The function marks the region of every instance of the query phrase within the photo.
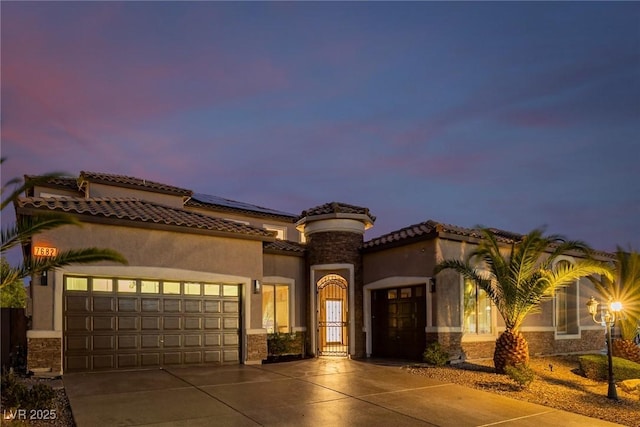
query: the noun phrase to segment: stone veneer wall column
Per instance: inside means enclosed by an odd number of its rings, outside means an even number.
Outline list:
[[[56,374],[63,374],[62,363],[62,336],[56,331],[27,331],[27,370],[35,372],[50,372]]]
[[[325,231],[313,233],[307,239],[308,262],[309,266],[328,264],[352,264],[354,269],[354,282],[347,285],[354,288],[354,301],[349,301],[349,306],[355,310],[355,325],[351,330],[355,331],[355,336],[348,337],[355,343],[355,352],[352,356],[359,358],[365,356],[365,336],[363,330],[363,283],[361,250],[363,243],[363,237],[362,233],[343,231]],[[315,316],[315,313],[309,313],[309,316]],[[312,294],[311,299],[316,297]]]

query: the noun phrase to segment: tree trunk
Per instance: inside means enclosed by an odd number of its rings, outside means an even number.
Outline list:
[[[514,366],[519,364],[528,365],[529,363],[529,356],[528,343],[522,334],[518,331],[507,329],[497,338],[494,354],[494,365],[497,373],[504,374],[506,366]]]
[[[623,358],[640,364],[640,347],[636,345],[633,341],[629,340],[619,339],[615,339],[612,343],[612,355],[618,357]]]

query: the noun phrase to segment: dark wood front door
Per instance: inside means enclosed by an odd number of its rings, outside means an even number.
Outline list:
[[[372,292],[372,355],[376,357],[397,358],[420,360],[425,349],[426,341],[425,329],[426,325],[426,298],[424,285],[415,285],[396,288],[376,290]]]

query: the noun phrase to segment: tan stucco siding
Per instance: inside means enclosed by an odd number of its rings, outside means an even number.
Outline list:
[[[430,241],[419,242],[400,247],[392,248],[386,250],[371,252],[365,252],[363,256],[363,275],[365,284],[374,282],[388,277],[401,276],[431,276],[436,263],[434,252],[435,242],[432,240]]]
[[[123,187],[111,185],[107,185],[95,183],[88,183],[88,197],[95,198],[120,197],[121,198],[135,198],[165,205],[177,208],[183,208],[183,196],[177,195],[165,194]]]

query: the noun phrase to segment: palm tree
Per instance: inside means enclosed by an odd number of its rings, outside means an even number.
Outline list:
[[[0,289],[22,280],[27,277],[35,275],[47,270],[75,263],[91,263],[101,261],[111,261],[126,264],[126,259],[119,253],[110,249],[92,248],[63,251],[52,257],[34,257],[29,254],[25,254],[25,261],[17,266],[2,267]],[[23,245],[29,242],[33,236],[45,231],[68,225],[81,225],[79,221],[71,215],[56,213],[43,213],[38,215],[19,217],[14,224],[2,228],[1,235],[1,251],[0,255],[4,256],[9,250],[19,245]],[[1,201],[1,211],[18,199],[23,192],[39,184],[62,175],[53,172],[31,180],[27,182],[14,178],[1,187],[3,196],[10,186],[15,186],[8,196]],[[0,164],[4,163],[6,159],[2,157]]]
[[[609,300],[622,302],[624,314],[618,323],[620,327],[621,339],[615,339],[612,344],[613,355],[624,358],[640,363],[640,347],[633,342],[640,327],[640,253],[632,250],[626,252],[619,246],[616,252],[616,259],[614,267],[614,273],[615,281],[607,280],[603,278],[590,278],[600,293]]]
[[[448,269],[454,270],[486,292],[504,320],[506,329],[497,339],[494,354],[494,365],[497,373],[503,373],[507,365],[528,364],[529,359],[528,344],[519,329],[526,316],[539,307],[540,302],[544,299],[552,296],[554,289],[571,284],[582,277],[597,274],[611,277],[610,269],[605,265],[589,258],[590,249],[585,243],[578,241],[566,241],[562,236],[556,235],[543,236],[543,230],[536,229],[516,240],[510,240],[510,248],[500,245],[493,230],[486,228],[481,228],[482,239],[478,246],[470,255],[466,262],[455,259],[443,261],[436,266],[435,273]],[[562,255],[573,250],[588,257],[572,264],[567,262],[554,262]],[[475,267],[471,262],[484,261],[485,272]]]

